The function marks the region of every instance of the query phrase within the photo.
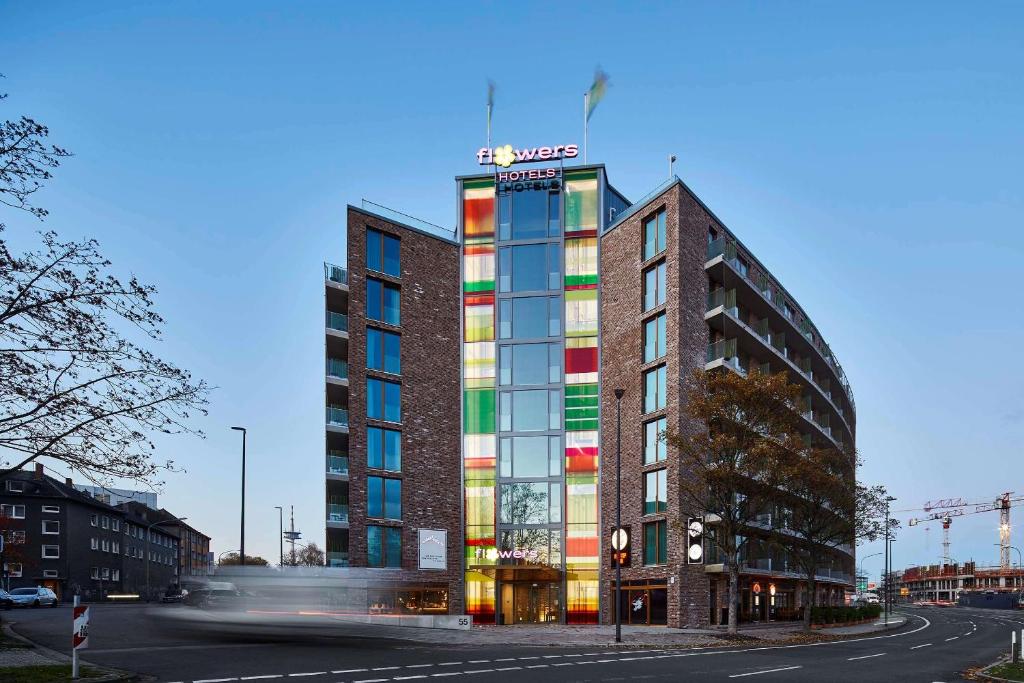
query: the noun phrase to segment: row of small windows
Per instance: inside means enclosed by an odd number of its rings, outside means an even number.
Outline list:
[[[107,568],[91,567],[90,570],[90,578],[94,580],[103,580],[120,581],[120,570]]]

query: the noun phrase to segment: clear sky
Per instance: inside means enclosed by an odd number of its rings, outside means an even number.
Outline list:
[[[845,8],[833,3],[269,3],[249,2],[106,3],[0,3],[0,68],[9,97],[0,107],[4,119],[25,113],[50,125],[54,141],[75,151],[39,201],[52,210],[46,225],[69,237],[95,236],[118,268],[159,286],[158,306],[169,322],[162,353],[216,385],[205,441],[178,439],[162,443],[161,452],[189,470],[169,477],[160,502],[211,535],[217,552],[237,548],[239,480],[238,424],[249,427],[248,551],[276,557],[277,505],[295,505],[296,523],[308,539],[323,541],[323,260],[344,262],[344,206],[367,198],[445,226],[455,222],[454,175],[476,171],[474,151],[484,143],[486,79],[497,81],[494,142],[526,146],[581,142],[582,96],[598,64],[611,75],[611,87],[591,121],[590,161],[607,163],[612,182],[634,200],[665,179],[667,154],[678,154],[677,172],[786,285],[812,317],[845,366],[856,396],[863,480],[885,483],[904,509],[950,495],[985,501],[1004,491],[1024,492],[1022,364],[1015,354],[1024,346],[1020,300],[1024,159],[1024,6],[1011,3],[859,3]],[[951,556],[996,561],[997,513],[954,520]],[[936,523],[903,531],[895,547],[896,565],[939,561],[941,529]],[[34,222],[6,213],[10,239],[19,243]],[[1024,511],[1015,508],[1014,544],[1024,545]],[[881,558],[871,558],[865,568],[877,575]]]

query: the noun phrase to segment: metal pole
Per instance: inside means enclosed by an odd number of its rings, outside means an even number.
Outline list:
[[[615,389],[616,403],[616,527],[615,532],[617,539],[621,528],[621,400],[624,394],[624,389]],[[621,642],[621,559],[620,550],[616,554],[615,623],[616,629],[615,642]]]
[[[887,497],[886,504],[885,533],[884,541],[885,545],[884,554],[885,554],[883,572],[884,570],[884,593],[883,598],[884,620],[886,627],[888,623],[889,605],[888,601],[889,589],[889,575],[888,571],[889,561],[889,501]]]
[[[75,593],[73,600],[73,625],[72,654],[72,679],[78,679],[80,675],[79,666],[79,659],[78,650],[74,645],[74,617],[76,610],[80,605],[80,596]]]
[[[589,96],[589,92],[586,92],[584,98],[584,164],[588,163],[587,162],[588,134],[588,116]]]
[[[279,567],[283,566],[283,506],[275,506],[279,511]]]
[[[247,431],[245,427],[231,427],[232,430],[241,431],[242,435],[242,471],[241,494],[241,517],[240,540],[240,565],[245,566],[245,485],[246,463],[246,439]]]

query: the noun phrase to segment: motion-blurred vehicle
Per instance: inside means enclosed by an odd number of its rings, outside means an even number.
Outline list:
[[[186,602],[189,591],[180,588],[178,589],[168,589],[161,598],[161,602],[166,603],[173,603]]]
[[[14,606],[23,607],[39,607],[45,605],[52,607],[57,607],[59,603],[56,595],[51,589],[43,587],[36,587],[34,588],[18,588],[13,590],[9,594],[14,603]]]
[[[0,588],[0,609],[9,610],[14,606],[14,601],[6,590]]]
[[[240,593],[233,583],[226,582],[215,582],[211,581],[195,588],[187,593],[184,599],[185,604],[205,609],[229,609],[241,606]]]

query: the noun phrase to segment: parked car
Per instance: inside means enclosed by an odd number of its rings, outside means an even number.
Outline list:
[[[6,610],[10,610],[14,605],[14,600],[6,590],[0,589],[0,608]]]
[[[57,607],[59,603],[57,596],[51,589],[43,587],[37,587],[35,588],[19,588],[12,590],[9,594],[14,602],[14,606],[23,607],[39,607],[45,605],[52,607]]]

